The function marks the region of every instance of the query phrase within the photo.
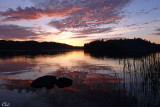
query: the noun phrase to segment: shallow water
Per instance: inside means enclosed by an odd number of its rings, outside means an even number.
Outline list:
[[[0,103],[6,102],[9,106],[14,107],[72,107],[102,107],[106,106],[111,107],[145,107],[149,106],[151,107],[155,106],[156,107],[160,106],[160,53],[151,54],[147,56],[143,56],[138,58],[120,58],[96,57],[89,54],[84,53],[84,51],[71,51],[62,53],[45,55],[37,55],[33,56],[27,55],[10,56],[0,57]],[[29,86],[32,81],[37,78],[48,74],[53,75],[57,77],[65,77],[69,78],[73,80],[73,84],[71,87],[61,88],[55,87],[52,89],[40,88],[42,89],[35,89]]]

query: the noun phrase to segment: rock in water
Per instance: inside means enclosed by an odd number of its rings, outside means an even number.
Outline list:
[[[71,79],[63,77],[61,77],[57,80],[56,85],[60,88],[62,88],[71,86],[73,81]]]
[[[31,83],[31,87],[35,88],[39,88],[46,87],[48,89],[49,89],[53,88],[56,82],[57,82],[57,78],[55,76],[49,75],[45,75],[47,76],[43,76],[36,79]]]

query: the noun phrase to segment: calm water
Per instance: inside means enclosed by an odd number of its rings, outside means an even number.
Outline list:
[[[49,55],[37,55],[33,56],[27,55],[10,56],[0,57],[0,103],[5,102],[9,103],[11,107],[126,107],[156,107],[160,106],[160,54],[158,53],[152,54],[147,56],[136,58],[118,58],[96,57],[86,53],[82,51],[71,51],[57,54]],[[44,88],[39,89],[35,89],[30,87],[30,83],[35,79],[42,76],[47,75],[47,74],[56,76],[57,77],[65,77],[73,79],[73,84],[71,87],[61,88],[55,87],[52,89],[48,90]]]

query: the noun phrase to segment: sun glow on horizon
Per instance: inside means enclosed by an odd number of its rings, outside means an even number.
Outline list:
[[[60,1],[58,0],[31,0],[27,1],[23,0],[13,0],[13,4],[9,0],[0,1],[0,39],[3,40],[25,41],[30,40],[40,41],[41,42],[46,41],[50,42],[51,41],[68,44],[75,46],[82,46],[86,43],[95,40],[102,39],[106,40],[110,38],[139,38],[146,39],[152,42],[160,44],[160,26],[159,28],[160,20],[160,16],[159,12],[160,8],[160,1],[158,0],[149,1],[143,0],[142,1],[136,0],[119,0],[119,2],[112,0],[90,0],[92,1],[84,0],[76,0],[68,2],[65,0]]]

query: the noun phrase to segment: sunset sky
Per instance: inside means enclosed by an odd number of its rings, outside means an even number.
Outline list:
[[[160,0],[0,0],[0,39],[9,40],[22,40],[51,41],[64,43],[76,46],[83,46],[83,44],[94,40],[101,39],[107,40],[117,38],[141,38],[149,40],[152,42],[159,43],[160,45]]]

